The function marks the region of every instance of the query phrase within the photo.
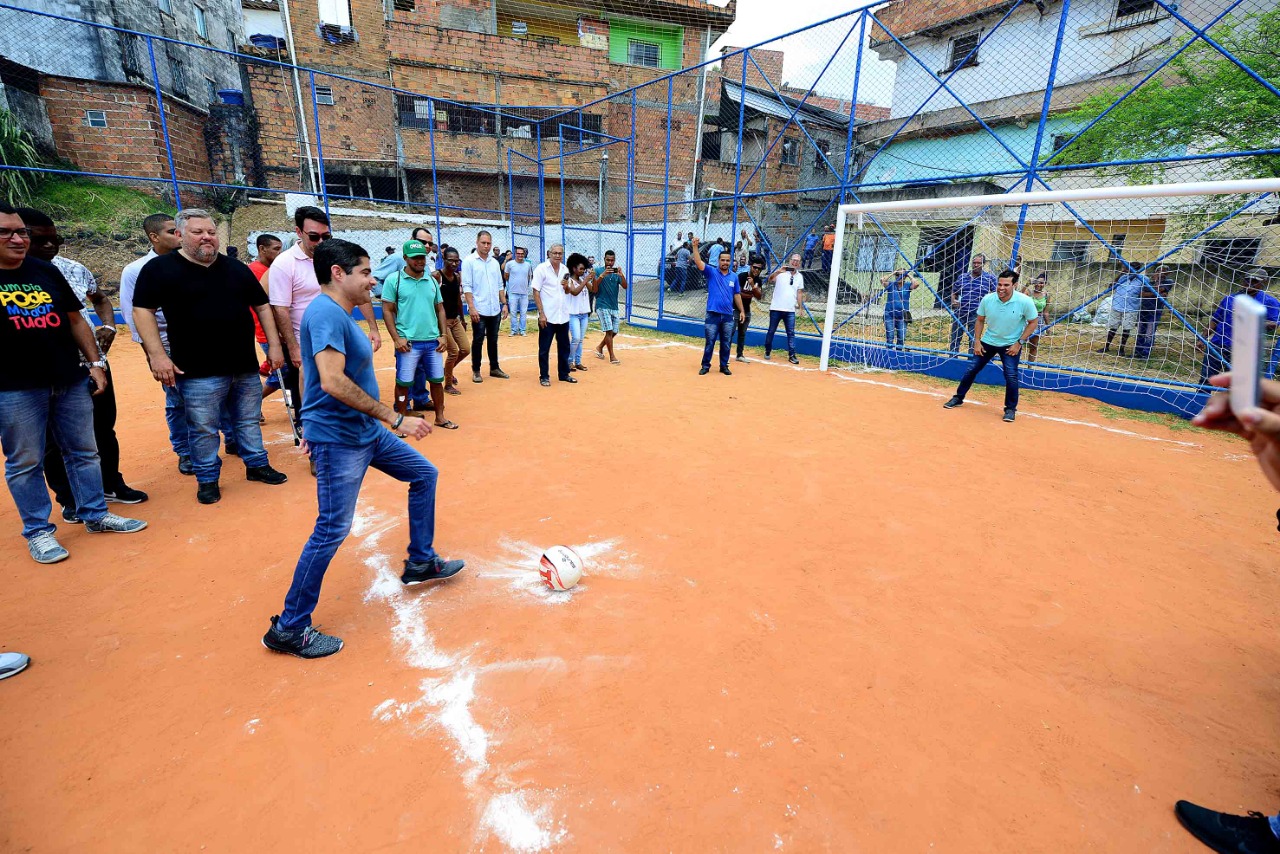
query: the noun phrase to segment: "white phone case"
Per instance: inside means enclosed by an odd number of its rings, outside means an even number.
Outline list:
[[[1233,411],[1238,412],[1258,406],[1259,400],[1266,319],[1266,306],[1246,295],[1235,295],[1232,301],[1232,331],[1230,404]]]

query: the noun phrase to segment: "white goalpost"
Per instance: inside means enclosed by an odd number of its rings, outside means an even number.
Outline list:
[[[821,371],[838,362],[911,370],[967,356],[971,340],[975,269],[984,287],[1006,266],[1020,271],[1019,287],[1034,296],[1042,312],[1043,333],[1032,357],[1038,364],[1089,380],[1197,389],[1205,354],[1229,362],[1229,339],[1212,320],[1224,297],[1255,285],[1253,278],[1280,274],[1280,178],[1093,187],[845,204],[839,207],[821,343]]]

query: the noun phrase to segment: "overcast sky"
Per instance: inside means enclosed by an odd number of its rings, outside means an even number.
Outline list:
[[[717,55],[723,46],[750,46],[831,17],[841,7],[825,0],[738,0],[736,20],[724,37],[713,45],[712,54]],[[806,88],[814,81],[852,26],[856,25],[857,15],[851,16],[764,46],[768,49],[785,51],[784,82]],[[867,49],[863,56],[862,79],[858,88],[858,101],[889,106],[891,98],[895,64],[878,60],[875,52]],[[858,34],[855,28],[834,61],[819,80],[815,92],[848,99],[851,95],[857,55],[856,45]]]

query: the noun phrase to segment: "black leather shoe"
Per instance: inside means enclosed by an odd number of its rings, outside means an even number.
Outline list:
[[[720,367],[720,373],[727,376],[731,376],[732,374],[731,370],[727,367]]]
[[[194,468],[190,456],[179,456],[178,461],[178,469],[181,475],[190,476],[194,474]]]
[[[1175,814],[1186,830],[1211,849],[1222,854],[1280,854],[1280,841],[1271,830],[1268,819],[1259,812],[1251,812],[1244,817],[1213,811],[1180,799],[1175,806]]]
[[[268,465],[257,467],[246,467],[246,476],[247,480],[273,485],[279,485],[287,482],[287,475],[272,468]]]
[[[197,499],[200,504],[210,504],[217,503],[221,499],[219,483],[215,482],[203,483],[198,484]]]
[[[709,373],[710,369],[707,367],[702,367],[699,371],[699,375],[705,375]]]

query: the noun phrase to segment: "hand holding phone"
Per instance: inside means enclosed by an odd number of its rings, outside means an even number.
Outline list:
[[[1267,318],[1265,306],[1248,295],[1237,295],[1232,298],[1231,321],[1232,328],[1230,405],[1233,412],[1238,413],[1258,406],[1260,395],[1260,380],[1262,372],[1262,362],[1265,355],[1264,339]]]

